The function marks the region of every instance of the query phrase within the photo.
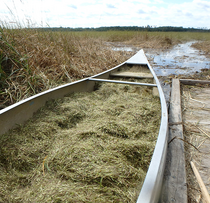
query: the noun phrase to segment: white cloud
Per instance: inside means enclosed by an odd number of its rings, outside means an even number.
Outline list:
[[[201,27],[206,27],[210,28],[210,2],[206,0],[192,0],[191,2],[183,0],[180,4],[172,3],[161,0],[114,0],[116,1],[110,0],[78,0],[73,2],[68,0],[3,0],[0,9],[0,19],[10,21],[30,21],[39,25],[46,25],[47,23],[51,26],[76,27],[87,27],[110,26],[116,25],[121,26],[125,25],[128,26],[144,26],[148,25],[167,26]],[[9,12],[9,8],[12,11],[13,15]]]
[[[198,0],[194,0],[194,3],[199,7],[202,9],[207,10],[209,11],[210,9],[210,2],[208,1]]]
[[[161,4],[165,2],[162,0],[154,0],[155,5],[156,4]]]
[[[115,9],[116,8],[115,5],[111,4],[106,4],[107,8]]]
[[[139,9],[137,13],[141,15],[143,14],[147,14],[147,12],[141,9]]]

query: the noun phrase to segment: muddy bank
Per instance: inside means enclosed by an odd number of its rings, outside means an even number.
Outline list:
[[[198,42],[193,44],[192,46],[197,49],[201,51],[202,55],[204,53],[206,57],[210,58],[210,42],[204,41],[200,42]]]

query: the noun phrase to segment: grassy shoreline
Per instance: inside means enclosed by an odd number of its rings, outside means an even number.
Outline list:
[[[155,32],[121,31],[95,32],[97,31],[73,32],[64,32],[38,31],[34,29],[16,29],[0,28],[0,108],[3,108],[19,101],[33,95],[56,86],[90,76],[108,69],[128,59],[133,53],[118,51],[113,51],[105,42],[111,42],[134,46],[138,49],[145,48],[159,49],[163,50],[168,49],[179,43],[195,40],[206,41],[194,46],[208,54],[210,49],[208,45],[210,40],[209,33],[173,32]]]

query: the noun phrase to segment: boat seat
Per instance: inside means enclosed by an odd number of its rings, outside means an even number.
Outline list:
[[[144,78],[151,78],[152,80],[153,76],[151,73],[145,72],[132,72],[124,71],[122,72],[115,72],[110,74],[111,77],[126,77],[139,78],[143,79]]]

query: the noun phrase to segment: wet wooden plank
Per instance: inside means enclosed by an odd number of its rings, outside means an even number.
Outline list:
[[[183,129],[182,122],[181,105],[180,84],[179,79],[172,79],[172,89],[170,105],[169,114],[169,140],[167,157],[166,162],[166,166],[164,176],[162,192],[160,199],[160,203],[178,202],[187,203],[187,190],[186,177],[185,162],[184,147],[184,143],[181,139],[183,139]],[[179,137],[180,139],[175,139]]]

